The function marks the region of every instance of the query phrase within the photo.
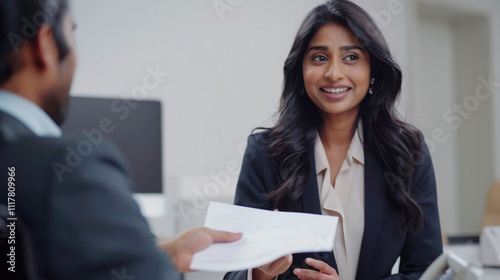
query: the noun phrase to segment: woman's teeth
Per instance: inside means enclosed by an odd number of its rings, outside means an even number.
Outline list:
[[[345,92],[349,90],[351,88],[321,88],[322,91],[330,93],[337,94]]]

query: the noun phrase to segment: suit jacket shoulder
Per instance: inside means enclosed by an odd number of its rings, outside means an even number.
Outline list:
[[[276,160],[271,157],[271,153],[269,149],[270,138],[268,130],[248,136],[247,147],[243,159],[242,166],[237,185],[238,190],[235,196],[234,204],[263,209],[271,209],[272,205],[265,195],[276,188],[278,183],[277,164]]]
[[[18,120],[10,115],[1,111],[0,112],[0,150],[4,144],[8,142],[13,142],[17,138],[23,136],[34,136],[34,133],[30,131],[28,127],[27,127],[22,123]]]

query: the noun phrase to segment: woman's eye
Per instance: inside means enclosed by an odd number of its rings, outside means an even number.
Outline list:
[[[327,61],[327,58],[325,56],[321,55],[318,55],[313,57],[313,61],[319,61],[317,62]]]
[[[349,55],[345,57],[344,60],[351,61],[353,61],[359,59],[358,56],[354,55]]]

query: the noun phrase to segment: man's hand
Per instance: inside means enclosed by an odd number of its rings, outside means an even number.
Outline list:
[[[242,237],[242,233],[234,233],[218,231],[207,228],[195,228],[179,235],[173,239],[158,245],[160,249],[166,252],[170,257],[179,272],[192,272],[189,267],[194,253],[204,250],[210,245],[217,242],[233,242],[238,240]]]

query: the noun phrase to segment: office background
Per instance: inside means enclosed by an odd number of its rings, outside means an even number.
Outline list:
[[[157,236],[167,238],[182,230],[202,225],[208,199],[231,203],[247,136],[256,126],[271,126],[281,92],[283,64],[302,19],[314,7],[324,1],[318,0],[141,0],[87,0],[73,2],[73,10],[78,26],[76,34],[79,54],[79,64],[72,90],[72,95],[160,100],[163,105],[163,173],[167,211],[165,215],[148,218]],[[500,179],[500,13],[500,0],[354,0],[375,18],[402,68],[404,77],[402,98],[399,104],[399,111],[405,119],[423,131],[432,153],[438,185],[440,212],[443,230],[448,235],[479,234],[488,187],[493,180]],[[138,90],[150,72],[158,72],[154,85],[145,90]]]

